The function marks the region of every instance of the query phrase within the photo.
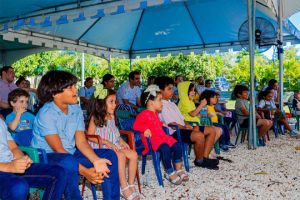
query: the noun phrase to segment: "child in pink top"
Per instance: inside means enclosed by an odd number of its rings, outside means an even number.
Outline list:
[[[163,124],[160,120],[158,114],[162,109],[162,96],[159,89],[157,85],[150,85],[143,93],[141,96],[141,101],[143,106],[146,107],[146,110],[142,111],[137,117],[133,127],[134,130],[141,132],[141,139],[144,145],[145,149],[142,154],[146,154],[149,150],[146,139],[146,137],[149,137],[154,151],[159,151],[162,156],[162,161],[164,165],[166,171],[168,175],[168,180],[175,185],[179,185],[183,181],[188,181],[188,177],[187,173],[183,170],[182,165],[182,150],[180,145],[172,136],[166,135],[163,129]],[[172,159],[176,166],[172,166]]]

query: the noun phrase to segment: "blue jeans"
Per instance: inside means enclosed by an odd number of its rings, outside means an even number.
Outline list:
[[[76,150],[74,154],[50,153],[47,154],[49,163],[55,163],[65,168],[67,175],[67,183],[65,192],[64,196],[66,200],[81,200],[82,198],[80,194],[78,183],[79,179],[79,163],[88,168],[92,168],[93,165],[80,151]],[[110,169],[109,178],[105,178],[102,184],[103,195],[103,199],[107,200],[116,199],[120,199],[120,189],[118,171],[118,160],[116,154],[112,150],[106,149],[96,149],[94,150],[98,157],[107,159],[111,161],[112,165],[107,167]]]
[[[16,174],[4,172],[0,172],[0,199],[11,200],[23,200],[27,199],[28,192],[30,187],[35,188],[44,188],[43,200],[54,200],[61,199],[65,188],[66,182],[65,170],[62,167],[51,165],[42,164],[38,163],[38,164],[33,163],[30,168],[27,169],[24,174]]]
[[[158,150],[161,154],[163,164],[164,164],[165,169],[167,173],[168,174],[172,174],[170,173],[174,172],[174,168],[172,166],[172,158],[174,163],[182,162],[182,150],[180,145],[177,141],[171,148],[165,143],[159,146]]]

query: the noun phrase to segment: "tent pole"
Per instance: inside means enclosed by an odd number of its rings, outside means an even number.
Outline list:
[[[109,57],[107,61],[108,61],[109,73],[112,74],[112,70],[111,61],[111,55],[109,55]]]
[[[131,53],[129,53],[129,57],[130,65],[130,73],[132,70],[132,57]]]
[[[283,93],[284,91],[283,76],[284,71],[283,66],[283,47],[282,42],[283,42],[282,25],[283,27],[282,23],[283,9],[282,0],[278,0],[278,25],[279,39],[278,50],[279,68],[279,107],[283,112]]]
[[[81,62],[82,60],[81,65],[81,83],[82,87],[84,87],[84,83],[85,79],[84,81],[85,77],[85,55],[86,54],[82,53],[82,58]]]
[[[254,53],[255,41],[255,19],[256,13],[255,15],[256,5],[255,6],[256,1],[254,0],[248,0],[248,9],[249,39],[249,48],[250,68],[250,121],[249,126],[250,124],[249,131],[248,148],[251,149],[255,149],[257,146],[256,122],[255,107],[255,92],[254,77],[255,79],[254,70],[254,61],[255,57]]]

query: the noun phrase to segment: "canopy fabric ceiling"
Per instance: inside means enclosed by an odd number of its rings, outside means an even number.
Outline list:
[[[13,41],[17,38],[19,42],[52,48],[75,50],[99,55],[110,54],[117,56],[143,56],[161,54],[167,54],[171,52],[209,51],[211,49],[228,50],[228,48],[241,49],[238,40],[238,32],[242,23],[247,20],[247,0],[231,0],[229,4],[227,0],[189,0],[185,1],[179,0],[140,0],[132,1],[113,0],[109,1],[57,0],[33,0],[29,1],[17,0],[13,1],[2,0],[0,8],[0,22],[3,26],[1,34],[5,40]],[[258,0],[256,16],[267,18],[276,26],[276,17],[268,0]]]

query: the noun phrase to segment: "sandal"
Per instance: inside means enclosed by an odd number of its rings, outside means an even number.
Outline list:
[[[168,174],[166,175],[166,179],[172,183],[172,184],[176,185],[180,185],[182,182],[181,178],[177,175],[175,171],[174,171],[170,174]],[[174,175],[176,175],[176,177],[172,179],[170,177]]]
[[[186,171],[182,169],[177,171],[176,170],[176,174],[180,177],[182,181],[187,182],[189,179],[189,177]]]
[[[128,196],[124,195],[123,192],[130,189],[130,187],[128,184],[125,188],[121,189],[121,195],[124,199],[129,200],[139,200],[140,198],[138,193],[137,192],[133,192]]]
[[[135,186],[133,183],[132,185],[128,185],[129,187],[134,189],[134,193],[136,193],[137,200],[141,199],[140,198],[140,195],[139,190],[138,192],[135,188]]]

